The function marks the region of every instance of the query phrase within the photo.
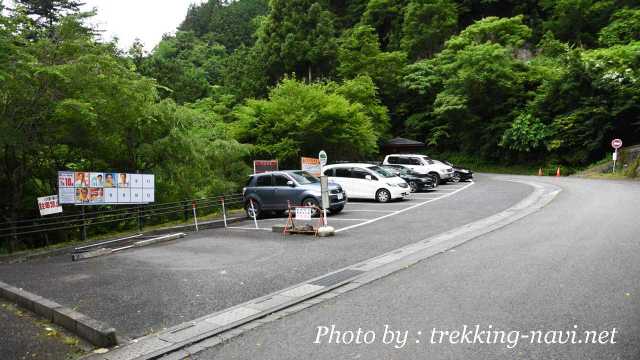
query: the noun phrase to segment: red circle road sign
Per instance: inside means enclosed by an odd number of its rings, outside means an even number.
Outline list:
[[[615,139],[613,140],[612,140],[611,144],[614,149],[618,149],[622,147],[622,143],[623,144],[621,139]]]

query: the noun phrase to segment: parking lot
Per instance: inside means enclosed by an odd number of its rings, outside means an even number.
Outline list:
[[[53,300],[113,326],[123,338],[136,338],[264,295],[421,240],[425,238],[491,215],[510,207],[531,193],[531,186],[480,175],[474,183],[441,185],[435,191],[413,194],[406,200],[387,203],[364,201],[351,201],[341,214],[328,217],[329,224],[336,228],[336,236],[327,238],[299,235],[284,236],[271,232],[271,225],[285,225],[286,217],[258,219],[259,230],[255,230],[253,221],[245,220],[234,224],[232,229],[211,229],[189,234],[186,238],[153,246],[128,250],[112,255],[75,262],[67,255],[35,260],[26,263],[0,266],[0,280]]]
[[[471,181],[452,184],[448,184],[440,186],[433,190],[421,192],[411,193],[405,200],[398,200],[386,203],[379,203],[373,200],[350,200],[347,206],[342,212],[336,215],[328,214],[328,223],[336,229],[336,233],[358,228],[378,221],[399,215],[403,213],[432,202],[444,199],[468,188],[475,183]],[[249,219],[230,225],[229,230],[262,231],[272,231],[272,226],[284,226],[287,222],[287,216],[268,216],[264,218],[255,220]],[[319,219],[303,222],[309,224],[316,225]]]

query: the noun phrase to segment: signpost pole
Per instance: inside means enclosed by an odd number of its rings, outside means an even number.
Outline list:
[[[617,138],[612,140],[611,145],[615,150],[614,154],[613,155],[613,166],[612,173],[614,173],[615,174],[617,158],[618,158],[618,149],[622,147],[623,143],[621,139],[620,139]]]
[[[323,173],[323,168],[327,163],[327,153],[323,150],[318,153],[318,158],[320,162],[320,167],[321,189],[322,200],[323,216],[323,223],[326,228],[328,226],[327,213],[327,209],[330,205],[329,192],[328,181],[328,177]]]

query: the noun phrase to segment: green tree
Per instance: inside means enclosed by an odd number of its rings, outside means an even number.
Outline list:
[[[640,9],[623,9],[616,12],[612,17],[611,23],[601,30],[599,34],[599,43],[604,46],[610,46],[622,44],[626,44],[633,41],[640,41]]]
[[[409,74],[405,78],[405,85],[411,90],[423,96],[424,107],[412,115],[408,124],[410,132],[426,132],[423,136],[430,145],[449,150],[455,149],[488,157],[497,156],[500,151],[499,144],[504,131],[509,128],[519,109],[525,106],[528,95],[526,91],[528,69],[524,63],[515,58],[515,49],[522,46],[532,31],[522,23],[522,16],[508,19],[489,18],[476,22],[448,41],[443,51],[432,59],[421,61],[408,67]]]
[[[402,49],[409,54],[412,59],[430,57],[440,50],[445,41],[456,31],[458,21],[456,4],[450,0],[410,0],[404,11],[404,18],[401,45]]]
[[[36,16],[39,23],[44,25],[51,29],[66,14],[79,12],[80,7],[84,5],[84,2],[73,0],[15,0],[15,3],[25,7],[27,14]]]
[[[404,17],[404,11],[407,0],[370,0],[367,5],[365,12],[362,17],[361,24],[371,26],[376,30],[381,49],[385,51],[399,50],[400,46],[400,42],[402,35],[402,24]]]
[[[335,92],[353,103],[358,103],[363,105],[363,110],[370,118],[378,139],[383,139],[387,138],[390,130],[390,120],[387,107],[382,104],[378,97],[378,90],[372,79],[367,75],[360,75],[351,80],[347,80],[337,86]]]
[[[367,25],[359,25],[346,31],[339,40],[337,73],[341,79],[354,79],[360,76],[365,75],[373,80],[383,104],[390,108],[396,109],[404,94],[404,89],[401,85],[402,78],[407,60],[406,54],[400,51],[386,52],[381,52],[378,38],[374,29]]]
[[[272,0],[270,4],[270,12],[260,24],[256,46],[261,56],[268,66],[267,70],[270,80],[275,81],[285,74],[294,73],[299,76],[306,77],[310,80],[315,76],[322,76],[330,74],[333,70],[336,50],[336,32],[334,27],[335,17],[328,9],[328,4],[326,0],[315,1],[311,0],[294,1],[290,0]]]
[[[599,31],[609,23],[609,19],[616,9],[628,1],[620,0],[543,0],[541,3],[544,10],[551,15],[543,23],[544,29],[552,31],[558,39],[587,47],[594,47],[597,43],[597,35]]]
[[[335,85],[329,86],[317,83],[308,84],[292,79],[285,79],[270,92],[268,100],[249,100],[235,112],[238,118],[234,132],[240,141],[255,145],[254,154],[261,156],[275,157],[287,166],[297,166],[300,156],[316,153],[323,148],[338,159],[357,159],[372,155],[377,152],[376,133],[363,104],[348,101],[345,97],[334,92]]]
[[[212,86],[222,84],[222,64],[227,51],[222,46],[212,41],[207,41],[196,37],[194,33],[180,31],[174,36],[165,36],[149,57],[143,61],[140,69],[142,74],[155,78],[162,87],[161,92],[162,97],[171,97],[179,103],[191,102],[210,95]]]
[[[212,41],[221,44],[229,51],[233,51],[241,46],[252,46],[255,40],[254,35],[256,28],[254,21],[256,17],[266,15],[268,8],[268,1],[264,0],[240,0],[234,1],[210,0],[198,5],[191,5],[185,19],[181,25],[180,30],[194,33],[199,37],[208,37]]]
[[[256,97],[260,98],[266,96],[269,83],[266,65],[260,55],[259,51],[254,47],[250,48],[241,46],[228,56],[222,60],[222,82],[225,92],[235,95],[238,100]]]

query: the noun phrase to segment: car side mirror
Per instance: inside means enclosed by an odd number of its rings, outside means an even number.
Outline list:
[[[288,181],[287,182],[287,186],[291,187],[295,187],[295,183],[291,180],[290,180]]]
[[[370,181],[371,179],[372,181],[372,176],[371,175],[367,175],[366,174],[365,179]]]

